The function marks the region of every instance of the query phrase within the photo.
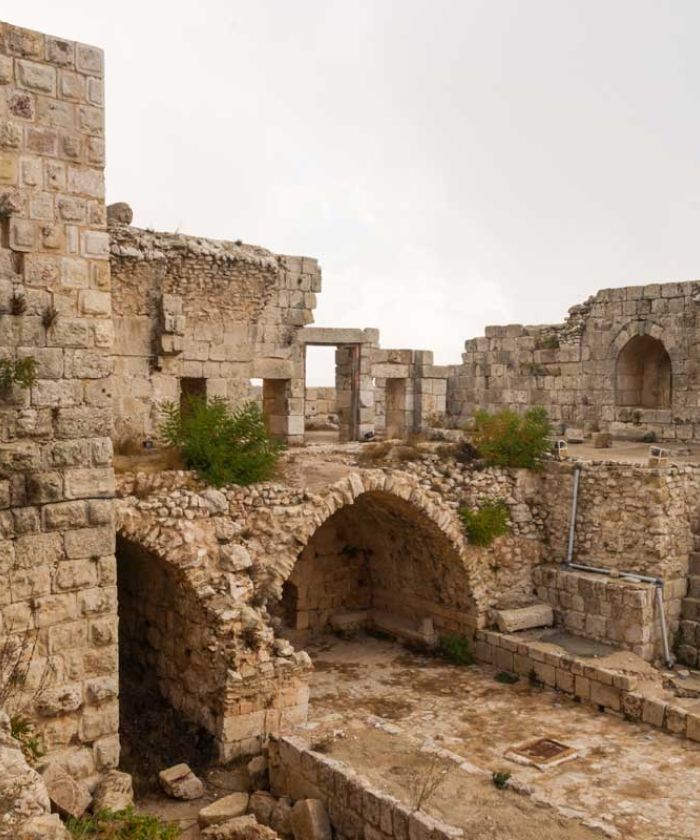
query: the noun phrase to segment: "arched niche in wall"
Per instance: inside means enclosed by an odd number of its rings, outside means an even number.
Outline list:
[[[616,363],[616,405],[655,409],[669,408],[671,404],[672,386],[672,368],[671,359],[662,341],[647,334],[634,336],[623,346],[618,355]]]

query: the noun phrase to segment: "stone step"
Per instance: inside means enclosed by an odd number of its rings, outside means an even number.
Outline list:
[[[696,599],[700,599],[700,576],[690,575],[688,578],[688,587],[687,596]]]

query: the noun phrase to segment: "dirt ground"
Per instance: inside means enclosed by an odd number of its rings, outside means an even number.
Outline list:
[[[465,829],[465,836],[510,840],[601,837],[602,833],[581,823],[602,827],[608,836],[646,840],[694,840],[700,836],[700,745],[595,711],[551,690],[535,687],[523,679],[512,686],[495,681],[496,670],[487,666],[456,667],[434,659],[407,652],[393,643],[364,637],[353,641],[328,640],[309,648],[315,663],[309,724],[300,731],[313,743],[334,730],[344,736],[334,738],[329,747],[331,755],[347,762],[381,788],[406,801],[411,801],[413,768],[425,767],[426,750],[440,748],[452,767],[446,780],[423,809]],[[503,755],[512,746],[541,737],[553,738],[576,750],[577,758],[545,770],[516,764]],[[491,782],[492,771],[509,771],[516,786],[531,792],[529,796],[496,789]]]

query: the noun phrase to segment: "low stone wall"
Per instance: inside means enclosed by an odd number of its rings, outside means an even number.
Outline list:
[[[605,642],[609,642],[630,650],[646,660],[651,660],[655,653],[660,653],[660,627],[656,612],[656,598],[654,585],[557,567],[540,566],[532,571],[538,599],[553,605],[556,623],[576,635]]]
[[[321,800],[327,808],[332,825],[337,835],[348,840],[391,840],[453,840],[464,835],[462,831],[409,806],[390,796],[373,788],[368,781],[343,762],[312,751],[307,743],[299,737],[288,736],[270,740],[269,761],[271,789],[276,796],[286,795],[294,799],[313,798]]]
[[[595,665],[591,661],[562,652],[544,649],[536,643],[527,643],[518,638],[489,631],[478,631],[475,636],[475,650],[477,659],[507,671],[526,676],[532,675],[545,686],[556,689],[586,704],[596,706],[601,711],[624,716],[627,720],[645,723],[672,734],[700,742],[700,712],[685,708],[681,700],[676,698],[669,700],[658,695],[662,692],[653,690],[646,694],[637,675]]]

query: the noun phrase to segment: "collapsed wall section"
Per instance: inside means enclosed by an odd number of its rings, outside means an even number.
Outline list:
[[[104,202],[103,54],[96,48],[0,23],[0,358],[3,371],[0,408],[0,703],[11,712],[21,711],[35,720],[43,749],[80,777],[89,777],[118,763],[117,651],[111,429],[112,334],[109,251]],[[28,359],[35,359],[36,378],[10,384],[7,375]]]

